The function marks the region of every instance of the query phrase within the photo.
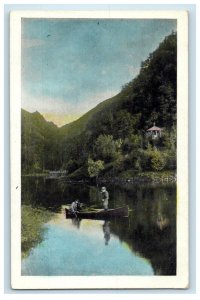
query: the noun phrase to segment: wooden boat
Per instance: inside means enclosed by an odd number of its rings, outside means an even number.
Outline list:
[[[65,210],[66,218],[71,218],[90,219],[106,219],[118,217],[128,217],[128,215],[129,211],[128,206],[123,206],[125,207],[122,207],[111,209],[106,210],[102,209],[84,210],[79,211],[75,214],[70,211],[69,207],[65,207]]]

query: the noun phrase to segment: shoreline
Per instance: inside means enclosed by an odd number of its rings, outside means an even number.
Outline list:
[[[47,173],[39,173],[23,174],[20,176],[25,177],[42,177],[46,179],[54,179],[63,180],[69,183],[108,183],[119,184],[117,183],[125,184],[130,183],[128,184],[143,183],[165,184],[168,183],[176,183],[177,179],[176,172],[170,171],[165,171],[163,172],[140,172],[131,177],[110,177],[98,178],[98,180],[96,180],[89,178],[82,178],[72,179],[67,176],[52,176]]]

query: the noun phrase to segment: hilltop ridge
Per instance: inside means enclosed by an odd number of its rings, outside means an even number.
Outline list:
[[[37,167],[38,170],[51,169],[66,169],[69,176],[72,173],[74,177],[88,176],[88,159],[93,162],[100,160],[104,163],[104,169],[99,173],[106,174],[121,174],[129,168],[136,171],[140,170],[144,171],[153,169],[152,164],[153,154],[149,152],[151,147],[155,147],[155,142],[146,139],[145,133],[148,128],[152,127],[153,123],[160,127],[165,128],[165,134],[156,144],[159,156],[160,164],[164,168],[175,168],[176,116],[176,85],[177,53],[177,37],[175,32],[165,38],[159,46],[145,61],[141,63],[141,69],[139,75],[123,87],[120,93],[102,102],[75,121],[58,128],[55,124],[46,121],[40,113],[36,112],[31,114],[22,110],[22,170],[29,172]],[[170,158],[173,162],[169,163]],[[162,161],[166,160],[162,165]]]

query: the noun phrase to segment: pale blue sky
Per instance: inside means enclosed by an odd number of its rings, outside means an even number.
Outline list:
[[[176,30],[176,20],[126,20],[78,19],[71,20],[61,19],[22,19],[22,107],[31,112],[38,110],[49,120],[51,120],[60,125],[67,123],[79,117],[102,101],[118,93],[123,85],[133,79],[138,73],[140,68],[141,62],[147,58],[149,54],[157,48],[159,44],[172,30]]]

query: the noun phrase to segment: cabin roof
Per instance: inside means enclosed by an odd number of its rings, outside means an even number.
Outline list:
[[[156,126],[154,126],[150,128],[146,131],[161,131],[162,129]]]

